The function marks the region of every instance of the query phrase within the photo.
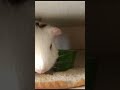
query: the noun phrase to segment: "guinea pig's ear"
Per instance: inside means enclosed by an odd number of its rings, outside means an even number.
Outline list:
[[[51,29],[53,36],[55,37],[62,34],[62,33],[61,29],[60,29],[56,27],[55,27]]]

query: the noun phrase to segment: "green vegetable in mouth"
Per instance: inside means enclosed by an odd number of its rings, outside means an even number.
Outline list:
[[[73,67],[74,65],[74,63],[76,55],[77,52],[74,50],[59,50],[59,58],[58,58],[56,63],[54,67],[53,66],[53,71],[57,71],[55,72],[60,71],[64,71],[69,69]]]

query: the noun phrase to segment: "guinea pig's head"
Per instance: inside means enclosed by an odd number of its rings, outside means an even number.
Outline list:
[[[37,21],[35,23],[35,72],[40,73],[40,74],[45,72],[51,69],[55,63],[57,58],[58,58],[58,51],[54,43],[55,38],[57,38],[57,36],[61,34],[61,30],[59,28],[49,25],[48,24]]]

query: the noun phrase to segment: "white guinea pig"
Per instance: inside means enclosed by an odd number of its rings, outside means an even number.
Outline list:
[[[61,31],[59,28],[49,25],[45,23],[43,23],[39,21],[35,21],[35,72],[40,73],[38,74],[44,73],[51,69],[55,63],[58,57],[58,51],[54,43],[54,41],[57,36],[61,35],[62,32]]]

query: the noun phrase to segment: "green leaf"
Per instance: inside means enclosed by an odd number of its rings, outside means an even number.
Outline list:
[[[69,69],[73,67],[74,65],[74,63],[76,55],[77,52],[74,50],[59,50],[59,58],[58,58],[56,63],[54,67],[53,68],[54,71],[64,71]]]

